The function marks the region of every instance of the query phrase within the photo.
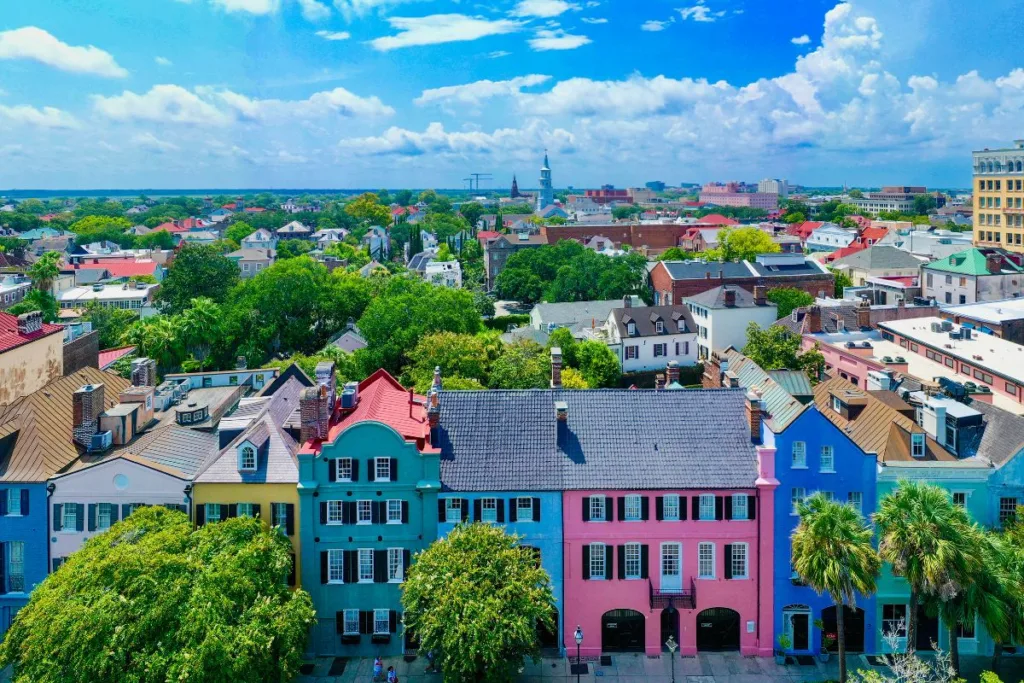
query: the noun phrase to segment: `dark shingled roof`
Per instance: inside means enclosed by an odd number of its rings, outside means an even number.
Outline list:
[[[612,310],[611,315],[622,339],[657,336],[668,336],[683,333],[692,333],[698,330],[688,306],[683,305],[663,306],[617,308]],[[627,322],[634,322],[636,329],[636,335],[628,335]],[[663,332],[659,334],[656,330],[656,323],[659,319],[663,324]],[[680,332],[679,325],[680,318],[684,321],[684,331]]]
[[[723,278],[749,278],[755,275],[745,262],[721,262],[713,261],[709,262],[693,261],[663,261],[664,267],[673,280],[707,279],[709,272],[711,281],[718,279],[720,273]]]
[[[602,489],[675,489],[753,488],[757,474],[756,450],[750,439],[744,390],[733,389],[664,391],[644,390],[526,390],[442,391],[440,424],[434,445],[442,450],[441,477],[447,488],[460,491]],[[556,402],[567,404],[568,418],[563,424],[556,419]]]

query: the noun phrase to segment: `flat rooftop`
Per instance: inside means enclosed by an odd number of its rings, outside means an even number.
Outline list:
[[[1001,300],[958,305],[945,305],[940,307],[942,311],[955,315],[968,317],[974,319],[997,324],[1024,318],[1024,298],[1012,298]]]

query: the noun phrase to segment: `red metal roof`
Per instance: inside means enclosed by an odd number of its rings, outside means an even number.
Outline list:
[[[237,204],[233,202],[223,205],[221,208],[233,211],[237,209]]]
[[[738,221],[729,218],[719,214],[710,214],[698,219],[698,223],[707,225],[722,226],[738,225]]]
[[[501,233],[494,231],[485,231],[478,231],[477,235],[477,239],[484,242],[488,240],[497,238],[501,236]]]
[[[174,222],[167,222],[160,225],[153,229],[155,231],[166,231],[171,233],[175,233],[188,232],[188,228],[183,227]]]
[[[870,240],[875,243],[883,238],[888,234],[889,230],[883,227],[868,227],[863,229],[858,238],[863,242]]]
[[[39,331],[29,334],[23,334],[18,331],[17,317],[8,313],[0,312],[0,353],[4,352],[55,333],[62,333],[64,328],[62,326],[44,323]]]
[[[805,221],[801,223],[791,225],[787,232],[790,234],[798,236],[805,240],[810,236],[813,231],[821,227],[825,223],[817,221]]]
[[[836,260],[863,250],[867,248],[867,245],[861,244],[853,244],[849,246],[841,248],[825,257],[825,262],[830,263]]]
[[[105,370],[116,361],[120,358],[135,352],[136,347],[132,346],[109,349],[99,351],[98,363],[100,370]]]
[[[137,261],[133,259],[94,259],[90,262],[78,264],[72,267],[76,269],[106,269],[112,277],[131,277],[141,275],[156,275],[157,262],[151,260]]]

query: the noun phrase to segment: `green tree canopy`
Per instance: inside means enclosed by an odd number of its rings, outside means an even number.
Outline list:
[[[758,254],[777,253],[781,251],[780,245],[773,241],[770,235],[756,227],[723,228],[718,234],[719,247],[709,250],[706,254],[708,258],[724,260],[754,260]]]
[[[612,209],[612,215],[615,220],[623,220],[643,212],[643,210],[640,206],[631,204],[625,204],[623,205],[617,206]]]
[[[281,240],[277,245],[277,259],[285,259],[294,258],[302,255],[314,250],[316,245],[308,240],[296,239]]]
[[[50,292],[39,289],[31,289],[21,301],[11,306],[6,312],[15,316],[34,311],[41,311],[44,322],[57,322],[59,307],[57,301]]]
[[[47,291],[50,289],[54,279],[59,275],[63,256],[62,252],[52,251],[48,251],[38,258],[39,259],[28,268],[28,275],[37,289]]]
[[[435,368],[440,367],[445,388],[451,388],[447,379],[455,377],[475,380],[482,384],[486,381],[487,369],[490,362],[485,344],[480,337],[470,334],[460,334],[446,331],[429,334],[423,337],[409,354],[410,364],[407,369],[409,377],[418,392],[425,393],[432,383]]]
[[[408,206],[412,201],[412,191],[405,189],[396,192],[394,195],[393,201],[402,206]]]
[[[755,323],[751,322],[747,328],[747,342],[742,352],[764,370],[785,369],[801,369],[807,372],[815,382],[825,361],[818,350],[811,350],[801,353],[801,337],[792,334],[785,328],[775,325],[762,329]]]
[[[815,298],[803,290],[785,287],[780,287],[771,289],[766,293],[766,299],[777,305],[777,315],[780,319],[788,316],[797,308],[813,305]]]
[[[480,218],[485,212],[485,210],[483,206],[477,202],[465,202],[460,207],[459,212],[470,226],[475,226],[478,222]]]
[[[560,327],[551,332],[548,339],[547,348],[548,353],[554,347],[560,348],[562,353],[563,367],[579,368],[579,359],[577,353],[579,342],[574,338],[570,329],[564,327]]]
[[[219,250],[211,246],[189,244],[181,248],[163,281],[157,296],[164,312],[177,313],[186,309],[194,297],[207,297],[218,303],[223,303],[227,300],[229,292],[239,280],[238,267],[234,261],[225,257]]]
[[[365,193],[353,199],[345,205],[345,212],[359,220],[367,222],[370,226],[387,226],[391,221],[391,216],[389,208],[381,204],[377,195],[373,193]]]
[[[139,319],[139,314],[135,311],[128,309],[124,309],[102,306],[95,302],[90,302],[85,309],[84,319],[91,322],[94,330],[99,332],[99,343],[101,350],[120,346],[125,332],[133,323]]]
[[[578,344],[575,350],[575,354],[578,359],[578,368],[582,376],[591,388],[608,388],[617,386],[621,375],[621,369],[618,359],[608,346],[602,342],[594,340],[587,340]]]
[[[843,298],[845,288],[854,286],[853,280],[845,270],[834,269],[830,268],[830,272],[834,275],[834,298]],[[784,317],[784,314],[780,313],[780,317]]]
[[[230,681],[288,681],[297,675],[309,627],[315,616],[309,596],[303,590],[291,590],[284,584],[291,567],[291,545],[279,531],[266,529],[258,519],[237,518],[195,529],[186,515],[157,507],[146,507],[89,540],[34,591],[0,645],[0,666],[13,663],[16,683],[61,683],[74,680],[107,683],[130,681],[194,681],[198,683]]]
[[[245,221],[237,221],[230,224],[224,232],[224,236],[228,239],[232,240],[237,243],[241,243],[242,240],[254,232],[257,229]]]
[[[544,348],[535,342],[528,340],[521,340],[504,346],[492,364],[488,384],[489,388],[516,389],[548,388],[550,380],[550,360]]]
[[[99,215],[87,215],[70,225],[69,229],[76,234],[76,243],[83,244],[99,241],[114,241],[119,243],[126,238],[125,231],[132,226],[131,222],[124,218]]]
[[[402,597],[405,625],[415,633],[425,651],[434,651],[446,681],[461,683],[495,683],[509,681],[515,676],[527,657],[537,659],[539,655],[538,624],[553,629],[555,604],[548,573],[537,564],[533,551],[520,545],[517,537],[507,535],[501,527],[480,523],[461,525],[417,555],[404,584]]]

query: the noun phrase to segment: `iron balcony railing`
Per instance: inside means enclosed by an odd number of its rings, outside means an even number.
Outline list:
[[[651,609],[659,608],[664,609],[669,607],[673,607],[677,609],[695,609],[696,605],[696,590],[695,583],[691,577],[689,588],[673,589],[655,589],[649,578],[650,601]]]

